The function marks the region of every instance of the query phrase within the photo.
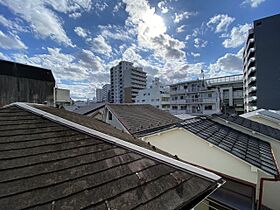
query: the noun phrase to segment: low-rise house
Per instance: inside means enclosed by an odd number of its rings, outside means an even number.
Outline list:
[[[278,198],[279,192],[279,178],[278,159],[275,153],[279,154],[279,147],[276,149],[278,143],[276,139],[270,141],[266,141],[258,136],[250,135],[240,128],[230,126],[224,121],[218,117],[207,118],[203,117],[196,117],[198,118],[189,119],[169,129],[159,130],[150,133],[145,133],[142,137],[143,140],[188,162],[201,166],[218,173],[225,178],[230,185],[225,184],[222,188],[226,188],[224,193],[219,193],[222,189],[213,194],[209,198],[209,203],[213,201],[220,204],[219,208],[240,209],[255,209],[260,205],[275,209],[280,206],[280,202]]]
[[[81,107],[77,107],[77,108],[72,111],[74,112],[83,115],[92,117],[97,119],[102,120],[105,105],[106,104],[102,102],[100,103],[94,103],[86,105]]]
[[[172,115],[168,112],[158,109],[148,104],[106,104],[104,111],[103,117],[103,121],[119,129],[132,135],[137,136],[141,133],[156,129],[162,128],[166,128],[172,126],[177,123],[182,121],[182,120]]]
[[[280,129],[280,111],[270,110],[260,109],[258,110],[246,113],[241,115],[241,117],[247,118],[253,121],[261,123],[274,128]]]
[[[26,208],[47,209],[147,209],[190,209],[194,207],[224,183],[221,177],[213,173],[172,158],[142,142],[137,141],[129,135],[101,122],[74,113],[45,106],[17,103],[0,109],[0,131],[0,206],[4,209],[22,209]]]

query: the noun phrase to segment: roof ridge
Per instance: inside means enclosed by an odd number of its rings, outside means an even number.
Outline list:
[[[9,105],[10,106],[15,106],[22,109],[42,117],[71,128],[81,132],[81,133],[85,133],[89,135],[93,135],[103,139],[103,140],[126,148],[149,157],[168,164],[196,174],[213,180],[217,182],[223,178],[211,172],[205,170],[183,162],[169,157],[150,150],[134,144],[109,135],[79,124],[65,119],[61,117],[54,115],[31,106],[22,102],[17,102]]]

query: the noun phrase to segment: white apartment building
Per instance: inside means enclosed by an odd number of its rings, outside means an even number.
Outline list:
[[[96,102],[102,102],[102,97],[103,99],[102,94],[102,89],[97,88],[96,91]]]
[[[135,98],[139,91],[146,88],[146,74],[141,67],[134,67],[132,62],[122,61],[117,65],[115,66],[110,69],[110,73],[111,95],[111,102],[114,103],[133,103],[135,102]]]
[[[201,79],[179,83],[170,86],[170,112],[176,115],[180,114],[203,115],[209,115],[222,112],[229,113],[243,113],[243,79],[242,75],[232,75],[234,76],[229,76],[207,79]]]
[[[103,84],[102,91],[102,101],[105,102],[109,102],[110,100],[110,91],[111,87],[110,84],[105,84],[104,86]]]
[[[166,111],[169,111],[170,107],[170,101],[169,103],[170,96],[169,91],[169,87],[165,87],[159,83],[159,78],[155,78],[153,81],[151,86],[145,89],[139,91],[138,94],[135,99],[135,103],[138,104],[150,104],[155,107]]]

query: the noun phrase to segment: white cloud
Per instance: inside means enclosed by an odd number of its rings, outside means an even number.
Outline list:
[[[181,49],[185,48],[185,44],[178,40],[173,38],[166,33],[167,29],[164,22],[162,18],[155,13],[155,8],[151,7],[146,0],[140,0],[136,1],[132,0],[124,0],[124,3],[126,3],[126,11],[128,12],[129,16],[126,23],[129,26],[135,27],[135,32],[137,36],[138,46],[142,49],[146,49],[153,50],[155,54],[155,57],[160,57],[163,61],[163,62],[169,59],[185,59],[185,52]]]
[[[0,53],[0,59],[5,60],[11,60],[11,58],[9,56],[5,55],[1,52]]]
[[[0,24],[1,24],[7,28],[12,30],[15,33],[19,32],[17,31],[22,32],[27,32],[27,29],[22,26],[17,22],[19,21],[14,20],[12,21],[7,19],[2,15],[0,15]]]
[[[107,39],[109,38],[111,39],[124,41],[127,40],[131,40],[133,35],[133,34],[130,33],[128,29],[127,31],[124,27],[108,24],[110,25],[102,26],[104,25],[100,25],[97,27],[101,29],[101,32],[100,32],[103,37]]]
[[[241,5],[248,4],[253,8],[259,7],[258,6],[262,3],[266,1],[267,0],[247,0],[243,1]]]
[[[77,35],[83,38],[86,38],[88,34],[86,30],[81,27],[75,27],[74,31],[75,31]]]
[[[200,55],[200,53],[197,53],[191,52],[191,55],[194,57],[199,57]]]
[[[69,46],[74,47],[70,39],[63,28],[62,24],[63,24],[62,20],[56,15],[54,11],[61,12],[67,14],[70,16],[77,17],[78,13],[81,13],[85,11],[89,11],[91,8],[91,0],[69,0],[71,1],[63,0],[58,1],[56,0],[24,0],[26,1],[16,0],[12,1],[8,0],[0,0],[0,3],[8,7],[11,11],[30,24],[30,26],[35,34],[39,37],[44,39],[49,38],[59,43]]]
[[[194,47],[197,48],[203,48],[207,46],[208,43],[209,42],[200,38],[195,38],[194,41]]]
[[[186,19],[190,18],[190,16],[198,15],[197,14],[197,12],[190,12],[186,11],[182,13],[175,13],[174,19],[173,21],[174,23],[178,23],[184,19]]]
[[[12,34],[8,35],[4,34],[0,29],[0,48],[7,49],[27,49],[27,46],[20,40],[19,36]]]
[[[224,14],[218,14],[218,15],[211,17],[209,21],[207,22],[207,26],[213,28],[213,25],[215,29],[215,33],[226,32],[229,26],[235,19],[235,18],[229,16]]]
[[[186,31],[183,29],[187,26],[186,25],[182,25],[176,29],[176,32],[179,33]]]
[[[114,7],[113,9],[113,13],[117,13],[122,6],[122,2],[118,2]]]
[[[160,1],[157,6],[161,9],[161,13],[163,14],[168,13],[169,10],[168,9],[167,5],[165,4],[168,4],[164,1]]]
[[[232,74],[238,74],[242,73],[243,69],[242,60],[242,56],[243,48],[239,50],[239,51],[237,54],[227,53],[222,57],[218,59],[217,60],[214,64],[210,64],[209,67],[209,73],[211,77],[222,76]]]
[[[102,35],[98,35],[98,36],[90,40],[89,43],[91,44],[91,48],[93,51],[98,53],[101,54],[109,56],[112,52],[112,48],[111,47],[106,41]]]
[[[228,38],[224,40],[223,45],[226,48],[235,48],[241,46],[245,41],[247,37],[248,33],[248,31],[251,27],[251,25],[249,24],[245,24],[243,25],[239,25],[235,27],[233,27],[230,33],[230,34],[224,36]]]

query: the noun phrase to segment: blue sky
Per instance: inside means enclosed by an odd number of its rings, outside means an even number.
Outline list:
[[[163,83],[168,84],[197,78],[202,69],[207,77],[212,77],[242,73],[242,50],[248,31],[254,20],[280,13],[280,3],[276,0],[168,0],[159,1],[151,0],[24,0],[0,0],[0,59],[11,60],[23,63],[44,67],[52,70],[59,87],[70,89],[72,98],[77,99],[93,98],[95,89],[109,82],[109,69],[121,60],[133,61],[136,66],[142,66],[147,73],[149,81],[155,76],[160,78]]]

